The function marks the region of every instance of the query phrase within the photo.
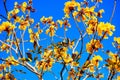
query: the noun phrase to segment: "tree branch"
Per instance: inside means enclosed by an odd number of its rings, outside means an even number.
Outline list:
[[[114,0],[114,8],[113,6],[112,14],[110,18],[110,23],[111,23],[114,16],[115,11],[116,7],[117,0]]]
[[[4,0],[3,2],[6,13],[8,16],[8,11],[6,5],[7,0]]]

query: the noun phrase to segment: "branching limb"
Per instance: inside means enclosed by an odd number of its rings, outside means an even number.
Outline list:
[[[74,53],[76,48],[77,48],[77,47],[79,43],[82,39],[80,36],[74,47],[73,48],[72,53]],[[85,32],[83,35],[83,37],[85,37],[87,33]]]
[[[10,45],[6,43],[1,40],[0,41],[0,42],[5,44],[9,47],[17,54],[18,54],[17,50]]]

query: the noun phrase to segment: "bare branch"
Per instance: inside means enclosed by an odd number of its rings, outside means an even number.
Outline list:
[[[4,16],[1,14],[0,15],[1,17],[10,22],[10,20],[9,20]]]
[[[61,80],[63,80],[63,72],[65,68],[65,64],[63,64],[63,66],[60,72],[60,76]]]
[[[112,12],[112,14],[110,18],[110,23],[111,23],[114,16],[115,11],[116,7],[116,3],[118,3],[116,1],[118,0],[114,0],[114,6]]]
[[[80,36],[78,40],[76,43],[76,44],[73,49],[72,52],[73,54],[75,51],[75,50],[79,43],[82,39]],[[83,37],[85,37],[87,33],[85,32],[83,35]]]
[[[6,43],[1,40],[0,41],[0,42],[5,44],[9,47],[17,54],[18,54],[17,50],[10,45]]]
[[[6,5],[7,0],[5,0],[3,1],[5,10],[7,15],[8,15],[8,11]]]

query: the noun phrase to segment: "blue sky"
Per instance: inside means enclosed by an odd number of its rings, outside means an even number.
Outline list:
[[[53,17],[54,20],[61,19],[64,15],[63,9],[64,7],[64,3],[69,0],[33,0],[33,8],[37,9],[35,13],[31,13],[31,17],[35,19],[35,22],[39,22],[39,21],[42,16],[46,16],[46,17],[50,16],[54,16]],[[113,36],[118,36],[120,36],[120,8],[119,10],[120,6],[120,0],[117,0],[116,8],[114,16],[112,22],[112,24],[116,26],[116,30],[113,35],[112,37],[109,38],[109,40],[104,40],[103,42],[105,49],[105,50],[109,49],[113,51],[114,52],[115,52],[112,46],[111,41],[113,41]],[[114,0],[103,0],[103,3],[101,4],[99,4],[99,9],[102,9],[103,8],[105,12],[103,14],[103,18],[99,20],[101,21],[108,22],[109,22],[112,12],[112,11],[114,4]],[[23,77],[24,78],[28,78],[25,80],[37,80],[37,76],[36,78],[35,75],[27,70],[28,69],[24,69],[27,71],[27,74],[23,75],[25,74],[22,75],[18,73],[15,73],[15,75],[19,78]],[[79,36],[77,32],[77,30],[72,27],[67,33],[69,34],[66,36],[72,38],[70,39],[75,39],[79,38]],[[17,1],[18,3],[22,3],[24,1],[28,1],[26,0],[7,0],[7,7],[9,11],[13,9],[14,2]],[[0,14],[4,15],[5,16],[6,16],[2,0],[0,0]],[[45,79],[46,80],[54,80],[54,78],[50,78],[53,76],[49,74],[51,73],[48,73],[44,75]],[[57,69],[61,68],[61,65],[59,64],[54,64],[58,66],[57,67],[53,67],[53,70],[57,71],[54,73],[59,73],[59,70]],[[4,35],[6,34],[0,34],[0,40],[4,39]],[[0,57],[5,56],[4,54],[0,54]],[[47,43],[43,41],[42,43],[41,41],[41,44],[45,44]],[[74,27],[74,23],[72,23],[72,19],[70,19],[72,24]],[[56,32],[59,34],[61,34],[61,31]],[[101,54],[104,57],[107,55]],[[17,67],[22,69],[24,68],[22,67]],[[0,17],[2,20],[3,21],[5,20]],[[83,1],[81,0],[75,0],[78,1]],[[41,36],[43,37],[46,35]],[[20,80],[22,80],[21,78]],[[85,55],[86,57],[86,54]]]

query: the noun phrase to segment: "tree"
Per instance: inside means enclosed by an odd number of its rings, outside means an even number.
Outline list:
[[[0,17],[3,19],[0,25],[0,33],[5,35],[4,39],[0,40],[0,51],[7,55],[7,57],[4,56],[0,58],[1,62],[0,67],[0,79],[3,80],[17,80],[17,77],[14,72],[17,72],[22,74],[26,74],[26,70],[18,68],[23,67],[27,69],[33,73],[37,76],[39,80],[46,79],[43,77],[48,71],[52,76],[53,74],[54,79],[59,80],[57,79],[64,80],[86,80],[87,78],[98,79],[98,80],[103,78],[106,79],[111,80],[113,79],[120,80],[120,73],[119,75],[120,69],[120,37],[114,37],[113,43],[111,40],[111,43],[115,49],[115,53],[110,50],[105,50],[105,48],[103,42],[105,39],[109,40],[109,37],[113,35],[113,32],[115,32],[115,26],[111,24],[114,14],[116,6],[116,0],[114,0],[114,6],[112,15],[110,19],[110,22],[104,22],[99,20],[102,18],[102,14],[104,11],[104,9],[97,10],[99,9],[98,4],[102,4],[102,0],[93,0],[89,1],[85,0],[83,2],[79,2],[74,0],[72,0],[65,2],[64,9],[63,9],[65,14],[62,19],[54,20],[52,16],[46,17],[44,16],[37,22],[32,18],[30,13],[34,13],[36,10],[32,5],[32,0],[28,0],[28,2],[19,3],[15,1],[13,10],[9,11],[8,10],[6,4],[6,0],[3,1],[4,5],[4,8],[6,12],[7,16],[0,14]],[[74,33],[73,29],[75,30],[76,28],[79,38],[71,38],[68,33],[70,28],[74,35]],[[58,68],[59,72],[60,73],[56,73],[56,71],[52,70],[53,67],[57,67],[59,66],[54,64],[58,64],[62,67]],[[105,68],[109,75],[105,76],[104,75],[105,71],[101,71]],[[104,57],[99,54],[99,53],[103,53],[108,57]],[[44,38],[39,37],[43,34]],[[44,44],[41,44],[43,40]],[[66,75],[67,73],[67,79],[66,77],[65,73]]]

